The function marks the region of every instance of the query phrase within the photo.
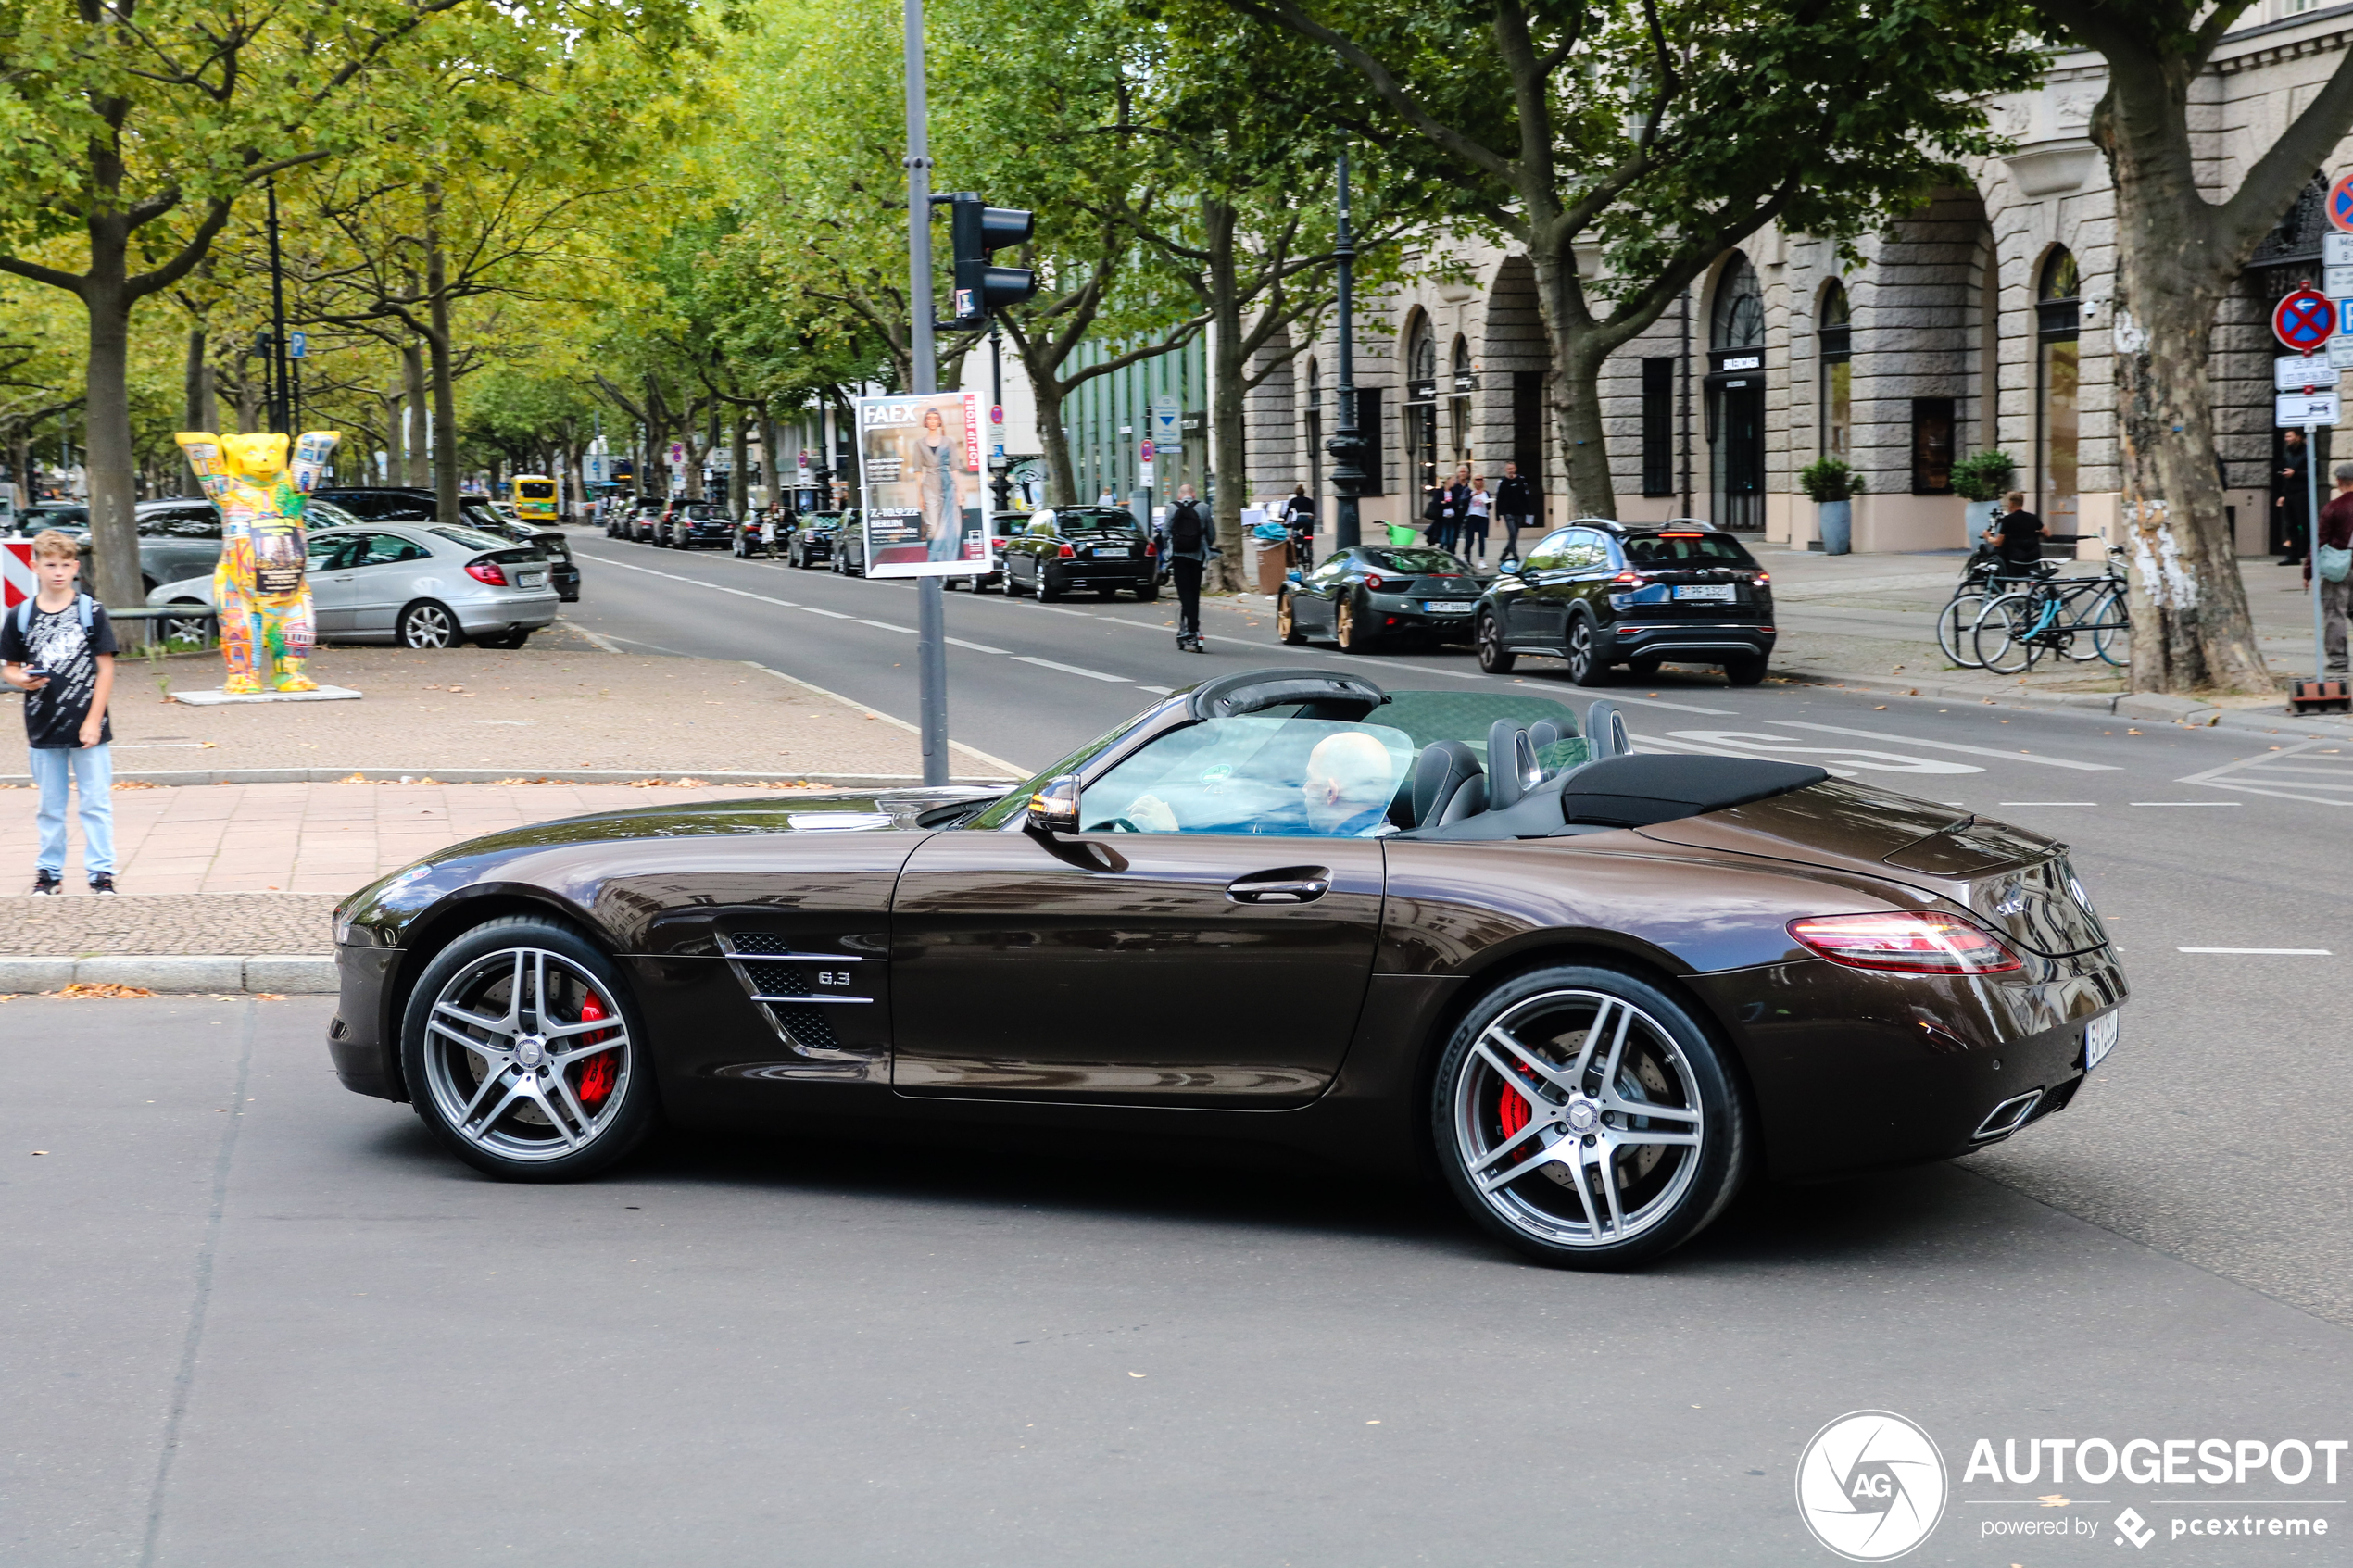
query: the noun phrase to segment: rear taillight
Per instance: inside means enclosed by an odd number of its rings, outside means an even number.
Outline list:
[[[1847,967],[1919,973],[1978,974],[2020,970],[2023,962],[2009,947],[1985,929],[1958,916],[1934,912],[1888,912],[1799,918],[1787,923],[1790,935],[1815,955]]]
[[[1371,591],[1378,592],[1387,591],[1391,585],[1390,581],[1378,574],[1368,574],[1365,580],[1365,586]]]
[[[499,564],[494,560],[484,558],[469,563],[465,570],[470,576],[486,584],[497,586],[508,586],[508,580]]]
[[[1149,558],[1157,557],[1156,543],[1148,541],[1144,546],[1144,556]]]
[[[1770,583],[1769,572],[1760,571],[1754,574],[1752,581],[1755,585],[1761,586]]]
[[[1629,570],[1618,572],[1610,580],[1614,584],[1632,586],[1643,583],[1646,580],[1642,574]]]
[[[1067,543],[1062,543],[1057,549],[1060,558],[1075,558],[1075,551],[1072,546]]]

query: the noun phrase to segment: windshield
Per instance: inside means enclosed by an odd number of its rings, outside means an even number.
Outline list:
[[[438,525],[431,528],[427,532],[472,549],[485,550],[504,550],[511,547],[513,540],[500,538],[474,529],[447,525]]]
[[[1139,533],[1135,516],[1125,511],[1077,510],[1063,509],[1053,512],[1056,528],[1062,533],[1090,532]]]
[[[1719,533],[1691,533],[1632,535],[1624,541],[1624,551],[1630,566],[1669,568],[1687,566],[1754,568],[1757,563],[1738,542]]]
[[[1208,720],[1160,736],[1084,789],[1079,813],[1086,831],[1353,837],[1372,836],[1385,830],[1390,804],[1411,767],[1417,748],[1403,732],[1385,725],[1280,717],[1264,713]]]
[[[1468,574],[1471,569],[1459,558],[1447,551],[1423,548],[1369,549],[1361,552],[1371,564],[1395,572],[1416,574]]]

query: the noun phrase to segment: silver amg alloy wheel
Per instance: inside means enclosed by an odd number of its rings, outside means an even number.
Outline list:
[[[519,945],[492,950],[463,963],[437,986],[423,1023],[423,1085],[442,1130],[500,1163],[543,1164],[582,1154],[610,1132],[634,1100],[635,1060],[630,1031],[605,982],[564,952]]]
[[[461,640],[454,616],[440,604],[426,599],[409,607],[400,617],[397,640],[405,647],[421,650],[450,647]]]
[[[1663,1252],[1697,1233],[1719,1211],[1743,1179],[1749,1145],[1743,1099],[1709,1035],[1675,997],[1633,974],[1583,965],[1529,972],[1501,985],[1464,1020],[1441,1064],[1433,1123],[1449,1183],[1476,1219],[1510,1244],[1552,1264],[1590,1268],[1619,1267]]]

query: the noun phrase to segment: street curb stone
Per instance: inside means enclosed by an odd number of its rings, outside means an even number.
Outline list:
[[[335,961],[328,955],[109,955],[81,958],[0,957],[0,993],[54,992],[72,984],[108,984],[165,992],[245,992],[283,994],[331,994],[339,988]]]
[[[1793,683],[1842,686],[1928,699],[2003,702],[2061,708],[2201,727],[2216,727],[2268,733],[2296,731],[2315,734],[2353,737],[2353,718],[2340,715],[2291,714],[2283,709],[2222,708],[2202,700],[2151,694],[2043,693],[2002,688],[1989,684],[1962,684],[1793,668],[1775,671]]]

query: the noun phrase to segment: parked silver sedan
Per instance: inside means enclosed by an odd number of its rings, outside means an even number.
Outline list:
[[[418,522],[319,529],[307,534],[307,571],[321,642],[384,643],[422,649],[453,646],[469,639],[484,647],[514,648],[558,616],[559,598],[549,581],[547,562],[529,549],[466,526]],[[151,608],[212,608],[210,574],[164,583],[147,596]]]

